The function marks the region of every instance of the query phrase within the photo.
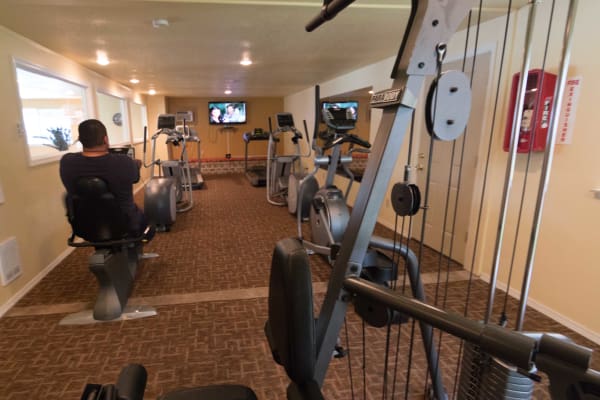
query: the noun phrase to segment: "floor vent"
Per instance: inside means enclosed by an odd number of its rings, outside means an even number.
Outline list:
[[[17,242],[15,237],[12,237],[1,243],[0,244],[0,284],[4,287],[21,275],[22,271]]]

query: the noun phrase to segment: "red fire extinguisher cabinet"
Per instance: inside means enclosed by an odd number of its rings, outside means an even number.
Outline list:
[[[526,153],[531,150],[537,152],[545,150],[551,111],[554,99],[554,93],[556,82],[556,75],[545,72],[539,69],[529,71],[527,81],[525,99],[523,107],[523,113],[519,129],[517,151],[519,153]],[[503,146],[504,151],[509,151],[513,124],[513,116],[515,111],[520,73],[516,73],[513,77],[512,82],[512,87],[504,141]]]

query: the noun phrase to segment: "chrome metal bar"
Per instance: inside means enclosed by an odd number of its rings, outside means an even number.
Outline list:
[[[555,100],[553,105],[544,158],[533,221],[532,225],[532,229],[520,299],[516,329],[521,331],[523,324],[533,269],[541,222],[546,193],[548,188],[555,147],[562,102],[567,79],[570,56],[572,45],[574,24],[578,5],[578,0],[570,0],[565,29],[560,70],[555,90],[554,98]]]
[[[525,40],[523,59],[518,89],[518,94],[513,119],[509,155],[505,176],[505,182],[497,231],[493,262],[490,277],[490,286],[488,296],[488,302],[484,320],[487,324],[491,318],[494,300],[503,241],[508,209],[510,194],[512,187],[520,129],[528,75],[531,59],[533,30],[535,25],[535,18],[538,4],[538,0],[530,0],[531,5],[529,15]]]

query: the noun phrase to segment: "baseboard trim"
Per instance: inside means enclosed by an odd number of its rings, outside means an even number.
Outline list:
[[[46,267],[41,271],[23,287],[18,291],[4,304],[0,306],[0,319],[20,300],[36,285],[51,271],[58,265],[68,256],[76,249],[72,247],[68,247],[54,260]]]
[[[580,324],[546,306],[535,299],[529,298],[527,304],[529,306],[537,311],[558,322],[595,343],[600,345],[600,334],[591,330]],[[511,288],[508,292],[510,296],[518,300],[521,292],[513,288]],[[506,284],[501,282],[497,282],[497,288],[505,292],[506,292],[507,288]],[[490,282],[490,276],[487,274],[481,274],[480,279],[488,283]]]

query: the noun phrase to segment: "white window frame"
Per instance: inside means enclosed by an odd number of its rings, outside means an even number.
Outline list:
[[[97,119],[101,121],[106,126],[108,133],[110,147],[131,144],[131,131],[129,121],[129,114],[128,102],[126,98],[111,93],[103,90],[97,89],[95,95],[97,114]],[[112,121],[102,121],[100,114],[100,104],[98,95],[102,95],[119,100],[120,104],[120,111],[122,120],[120,128],[123,130],[121,137],[117,140],[110,135]]]
[[[144,140],[143,132],[143,128],[148,126],[148,122],[147,105],[140,102],[131,101],[129,107],[130,116],[131,140],[132,144],[138,144],[143,142]],[[134,106],[140,106],[141,108],[142,119],[141,124],[142,130],[139,132],[135,132],[133,128],[133,114],[132,116]]]
[[[65,153],[77,151],[81,151],[81,146],[77,139],[77,132],[71,131],[71,143],[68,149],[63,151],[57,150],[48,150],[47,154],[35,157],[32,151],[32,147],[38,147],[39,145],[30,143],[30,139],[26,130],[23,108],[23,102],[21,96],[21,90],[19,86],[17,69],[19,69],[48,78],[62,81],[69,84],[79,87],[82,91],[81,101],[82,103],[82,111],[81,122],[89,117],[88,85],[57,73],[50,69],[18,58],[13,58],[13,74],[16,90],[16,98],[18,103],[20,123],[17,130],[24,136],[28,154],[29,166],[35,166],[55,162],[59,160]]]

